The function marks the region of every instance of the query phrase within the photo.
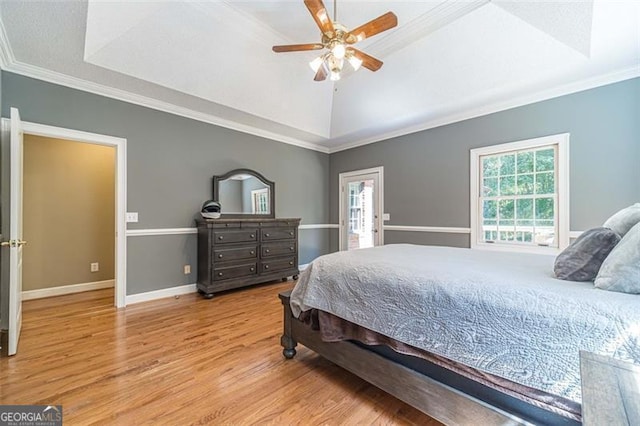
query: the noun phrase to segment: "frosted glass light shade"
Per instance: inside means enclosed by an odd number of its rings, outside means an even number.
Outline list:
[[[363,61],[358,58],[354,56],[351,56],[347,58],[354,71],[357,71],[360,67],[361,66]]]
[[[346,51],[345,47],[342,43],[337,43],[334,47],[333,45],[332,52],[333,56],[337,59],[342,59],[345,57]]]
[[[324,60],[324,59],[321,55],[310,62],[309,61],[309,65],[314,72],[317,73],[318,70],[322,64]]]

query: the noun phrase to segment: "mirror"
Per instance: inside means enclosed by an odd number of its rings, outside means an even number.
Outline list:
[[[268,218],[274,218],[275,194],[274,182],[268,180],[260,174],[250,169],[237,169],[220,176],[213,176],[213,199],[217,201],[221,204],[221,217],[226,218],[237,218],[258,216]]]

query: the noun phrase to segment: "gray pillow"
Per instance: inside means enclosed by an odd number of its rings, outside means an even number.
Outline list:
[[[588,230],[584,232],[569,246],[557,256],[554,266],[554,270],[556,277],[564,280],[579,281],[593,281],[596,277],[604,260],[619,242],[621,238],[617,233],[608,228],[601,227]]]
[[[640,294],[640,223],[634,226],[622,239],[619,243],[604,261],[595,280],[595,286],[602,289],[612,291],[636,294]]]
[[[640,222],[640,203],[636,203],[619,211],[604,222],[603,227],[609,228],[615,231],[622,237],[635,225]]]

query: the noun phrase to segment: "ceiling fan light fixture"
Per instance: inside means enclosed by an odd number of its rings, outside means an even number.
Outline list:
[[[327,64],[330,71],[339,73],[342,71],[344,64],[344,59],[335,57],[334,55],[330,54],[328,55],[327,56]]]
[[[337,58],[338,59],[342,59],[345,57],[346,51],[345,45],[339,42],[338,42],[333,45],[331,51],[333,55],[333,56]]]
[[[333,81],[337,81],[341,79],[340,71],[337,71],[331,70],[330,75],[330,80]]]
[[[352,55],[350,56],[348,56],[347,59],[354,71],[357,71],[361,66],[363,62],[362,60]]]
[[[318,70],[325,60],[324,55],[322,55],[309,62],[309,65],[315,74]]]

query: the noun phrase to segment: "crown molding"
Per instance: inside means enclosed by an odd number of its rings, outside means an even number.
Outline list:
[[[71,88],[99,95],[160,111],[222,127],[292,145],[325,153],[330,152],[327,147],[278,134],[251,126],[238,123],[209,114],[182,107],[166,102],[125,91],[52,71],[17,61],[13,61],[7,64],[3,69],[10,72]]]
[[[0,68],[5,71],[79,90],[122,101],[175,115],[238,131],[244,133],[324,153],[329,153],[329,149],[321,145],[286,136],[251,126],[238,123],[213,115],[178,106],[173,104],[93,82],[17,61],[14,56],[8,40],[3,22],[0,17]]]
[[[333,146],[329,150],[330,154],[370,144],[458,122],[543,101],[615,83],[634,78],[640,77],[640,67],[633,66],[621,70],[555,87],[512,99],[508,101],[501,101],[449,115],[433,120],[367,138],[353,140],[349,142]]]

